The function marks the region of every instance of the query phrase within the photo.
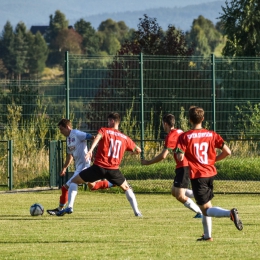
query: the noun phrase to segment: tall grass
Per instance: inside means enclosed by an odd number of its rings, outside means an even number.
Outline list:
[[[3,140],[13,140],[14,146],[13,166],[14,184],[15,188],[42,186],[49,186],[49,161],[48,140],[51,138],[56,140],[63,139],[57,128],[57,123],[47,115],[45,106],[38,99],[36,111],[31,117],[24,119],[22,115],[22,108],[13,104],[7,105],[8,113],[7,117],[8,121],[6,127],[1,135]],[[227,159],[220,162],[216,163],[218,174],[217,178],[222,180],[255,181],[260,181],[259,172],[260,165],[259,154],[259,143],[252,141],[248,141],[236,140],[228,143],[232,151],[232,156]],[[175,164],[171,154],[161,163],[148,166],[141,166],[139,156],[134,156],[126,154],[122,163],[121,167],[128,180],[164,180],[174,179],[174,170]],[[160,140],[161,130],[161,126],[156,130],[154,124],[154,113],[151,109],[150,117],[145,126],[145,138],[143,154],[146,159],[149,159],[160,153],[164,145],[164,141]],[[140,140],[140,126],[136,119],[132,114],[135,100],[133,100],[132,105],[123,118],[120,128],[124,133],[132,137],[138,143]],[[181,108],[179,120],[176,124],[184,130],[188,130],[188,121],[185,115],[185,110]],[[7,161],[1,150],[0,170],[2,173],[7,172]],[[1,175],[0,180],[7,183],[4,179],[8,177]],[[155,190],[157,189],[153,184],[148,190]],[[160,122],[162,117],[162,112],[160,115]],[[165,191],[169,190],[167,185]],[[161,190],[163,185],[159,185]]]

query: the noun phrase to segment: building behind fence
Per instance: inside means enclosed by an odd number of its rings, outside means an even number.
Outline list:
[[[141,55],[135,56],[91,57],[83,55],[70,55],[66,52],[65,59],[65,76],[63,80],[14,81],[4,80],[0,81],[2,95],[0,101],[1,110],[0,117],[1,141],[8,137],[27,139],[25,129],[32,139],[22,146],[18,145],[20,140],[14,140],[13,156],[14,166],[14,187],[20,187],[46,185],[60,185],[60,179],[53,175],[58,174],[59,166],[49,163],[54,159],[49,157],[50,142],[62,138],[57,132],[57,122],[63,117],[71,118],[74,127],[90,133],[95,134],[100,127],[107,124],[107,116],[110,111],[117,111],[122,115],[121,130],[135,140],[142,147],[144,158],[151,158],[163,148],[163,142],[165,135],[161,126],[161,119],[164,114],[171,113],[176,116],[176,126],[185,130],[189,128],[187,117],[187,111],[191,105],[203,106],[205,113],[205,127],[215,130],[231,145],[234,161],[236,161],[237,175],[232,174],[227,176],[221,171],[227,169],[222,164],[228,164],[228,160],[223,162],[219,167],[219,174],[216,186],[218,192],[258,192],[257,183],[260,179],[258,175],[260,99],[260,77],[259,72],[260,60],[256,58],[238,58],[194,57],[154,56]],[[139,158],[131,158],[127,155],[123,162],[122,169],[132,184],[139,190],[153,192],[165,190],[169,191],[174,177],[174,163],[171,157],[159,165],[141,166]],[[39,170],[32,172],[30,168],[35,162],[29,158],[33,149],[41,151],[35,156],[41,156],[47,167],[43,174]],[[1,175],[7,176],[7,164],[0,158]],[[238,166],[248,164],[248,159],[252,160],[250,164],[253,170]],[[23,167],[17,165],[19,160],[25,162]],[[52,156],[56,156],[55,149],[51,146]],[[58,156],[64,156],[65,150],[61,150]],[[60,163],[63,157],[54,158]],[[33,142],[37,143],[33,148],[29,146]],[[16,127],[19,133],[12,133]],[[246,171],[255,172],[249,176]],[[45,168],[43,163],[40,169]]]

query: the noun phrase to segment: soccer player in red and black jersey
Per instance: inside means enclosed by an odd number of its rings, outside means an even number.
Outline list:
[[[213,181],[214,177],[217,173],[216,169],[214,165],[216,161],[220,161],[231,154],[229,147],[224,142],[221,136],[215,132],[203,128],[202,123],[204,119],[204,112],[203,108],[196,106],[192,106],[189,110],[189,120],[192,125],[192,129],[180,135],[177,145],[177,149],[176,151],[178,160],[182,161],[185,155],[188,161],[190,169],[190,177],[193,191],[196,202],[199,206],[203,214],[202,222],[204,234],[198,241],[214,241],[211,235],[212,231],[212,222],[211,217],[229,217],[233,222],[238,230],[242,230],[243,226],[242,222],[239,218],[237,209],[235,208],[228,210],[218,207],[213,207],[211,201],[214,196],[213,191]],[[220,149],[221,151],[217,156],[216,149]]]
[[[118,130],[120,122],[120,115],[117,113],[112,113],[108,115],[108,127],[104,127],[100,128],[88,152],[85,157],[87,159],[91,159],[94,148],[98,145],[93,165],[86,169],[85,169],[72,179],[69,189],[69,198],[68,207],[56,214],[58,216],[62,216],[65,214],[69,214],[73,212],[73,206],[77,194],[78,184],[89,182],[94,182],[101,179],[105,179],[114,185],[121,187],[130,203],[136,217],[142,217],[141,211],[139,211],[135,195],[120,170],[119,167],[125,151],[131,152],[134,154],[140,154],[141,150],[130,138],[122,133]]]
[[[202,213],[200,209],[192,199],[190,199],[194,197],[192,190],[188,190],[189,182],[189,169],[187,160],[185,158],[181,161],[177,161],[177,154],[173,153],[176,164],[175,172],[176,174],[173,182],[172,189],[172,195],[186,207],[195,212],[196,214],[194,218],[202,218]],[[174,152],[176,146],[179,135],[183,133],[182,129],[177,129],[174,127],[175,123],[175,119],[174,115],[170,114],[165,114],[162,119],[162,123],[164,130],[167,134],[162,152],[150,160],[141,160],[141,165],[150,165],[161,161],[165,159],[169,153]]]

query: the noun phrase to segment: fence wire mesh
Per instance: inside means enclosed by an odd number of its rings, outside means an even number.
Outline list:
[[[259,192],[258,186],[259,178],[258,170],[259,152],[260,84],[259,59],[244,57],[239,58],[193,57],[151,56],[144,55],[136,56],[91,57],[84,55],[73,55],[69,54],[65,69],[65,78],[60,80],[14,81],[4,80],[0,81],[1,92],[0,103],[0,132],[2,140],[14,139],[14,187],[26,186],[49,185],[49,140],[65,140],[57,131],[57,122],[63,117],[69,117],[73,123],[73,127],[90,133],[95,134],[100,127],[107,124],[106,115],[111,111],[117,111],[122,115],[121,130],[143,147],[145,158],[151,158],[160,152],[163,147],[165,135],[161,126],[161,119],[164,114],[171,113],[176,116],[176,127],[187,130],[189,126],[186,113],[191,104],[201,106],[205,109],[205,127],[215,130],[222,135],[232,149],[232,156],[222,162],[216,164],[219,173],[216,179],[216,192]],[[125,156],[122,165],[122,170],[135,189],[144,192],[169,192],[173,181],[175,164],[170,155],[164,162],[148,166],[140,166],[140,158],[136,157]],[[144,135],[142,140],[142,130]]]

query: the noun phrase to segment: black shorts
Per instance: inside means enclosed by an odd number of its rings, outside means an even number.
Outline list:
[[[175,171],[176,174],[173,182],[173,186],[175,187],[182,188],[186,188],[186,190],[189,186],[189,167],[179,167],[181,168],[177,168]]]
[[[125,178],[119,169],[106,169],[93,164],[93,165],[88,168],[85,169],[79,173],[79,175],[84,181],[85,182],[94,182],[101,179],[106,179],[111,183],[117,186],[121,186],[125,180]]]
[[[195,199],[197,204],[199,205],[203,205],[210,201],[214,196],[213,189],[213,185],[214,175],[213,177],[205,178],[203,178],[191,179],[191,183],[194,196]]]

